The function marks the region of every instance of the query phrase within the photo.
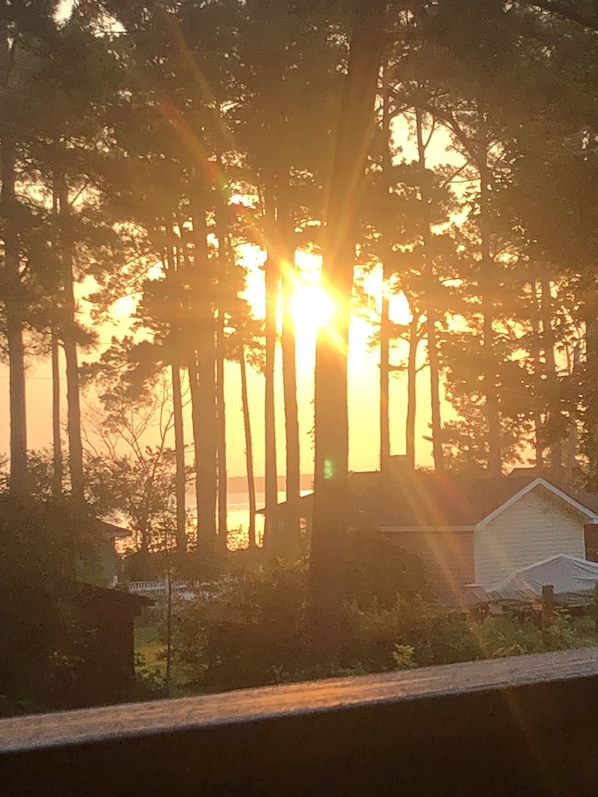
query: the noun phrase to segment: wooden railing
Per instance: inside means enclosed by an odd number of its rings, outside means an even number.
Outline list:
[[[107,797],[254,794],[281,795],[454,795],[460,797],[502,797],[540,795],[583,797],[598,796],[598,648],[429,668],[400,673],[296,684],[192,698],[0,720],[0,793],[12,796],[82,795]]]

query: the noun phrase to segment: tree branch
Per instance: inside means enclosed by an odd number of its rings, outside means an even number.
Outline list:
[[[592,19],[572,9],[568,8],[557,2],[552,2],[552,0],[529,0],[528,5],[553,14],[561,18],[578,24],[594,32],[598,32],[598,19]]]

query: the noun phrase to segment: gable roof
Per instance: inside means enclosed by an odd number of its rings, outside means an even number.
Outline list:
[[[127,529],[109,522],[96,518],[92,519],[92,527],[95,532],[103,535],[108,538],[125,538],[131,536],[132,532]]]
[[[498,507],[487,516],[480,521],[478,525],[483,527],[525,495],[538,487],[541,487],[549,492],[574,511],[584,516],[589,521],[594,523],[598,522],[598,515],[590,508],[571,496],[542,477],[538,477],[522,488],[504,503]]]
[[[449,529],[457,531],[471,531],[490,522],[527,493],[538,488],[544,489],[558,501],[584,517],[587,523],[598,523],[598,495],[585,494],[576,498],[532,469],[518,469],[510,475],[493,478],[481,475],[474,477],[453,474],[403,469],[388,478],[379,472],[351,473],[349,478],[350,510],[354,524],[374,526],[384,530],[426,530]],[[300,498],[302,513],[311,514],[313,506],[313,492]],[[278,510],[284,515],[287,505],[284,501],[278,505]]]
[[[104,609],[110,612],[126,611],[138,615],[143,607],[155,605],[155,601],[148,597],[130,593],[121,589],[107,588],[85,583],[77,584],[73,583],[71,589],[70,600],[72,604],[83,608],[94,607],[99,610]]]
[[[474,530],[478,525],[487,523],[526,494],[538,488],[545,489],[573,510],[583,515],[590,522],[598,522],[598,514],[578,500],[533,472],[529,474],[495,478],[467,478],[445,473],[430,473],[417,471],[403,474],[399,480],[385,480],[367,491],[355,501],[357,515],[366,523],[389,529],[437,529]]]

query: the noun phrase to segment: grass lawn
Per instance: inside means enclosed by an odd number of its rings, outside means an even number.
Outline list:
[[[151,623],[153,624],[136,625],[135,630],[135,651],[138,659],[137,670],[146,669],[157,670],[161,676],[164,676],[166,665],[164,655],[166,650],[166,646],[164,640],[164,626],[160,623]]]
[[[165,641],[166,631],[164,622],[137,623],[135,631],[136,674],[139,687],[145,694],[145,698],[165,697],[166,659],[166,646]],[[176,661],[172,664],[169,697],[180,696],[198,693],[198,689],[188,685],[185,675],[180,666]]]

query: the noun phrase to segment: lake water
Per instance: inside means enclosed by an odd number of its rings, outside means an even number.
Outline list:
[[[247,547],[248,541],[249,509],[248,496],[244,493],[228,493],[228,518],[229,540],[228,545],[231,550]],[[264,527],[264,515],[256,515],[256,532],[259,544],[262,538]],[[265,493],[256,493],[256,505],[258,510],[263,508],[265,503]],[[286,500],[284,491],[279,491],[278,498],[279,502]],[[312,490],[302,490],[301,495],[309,494]]]
[[[228,510],[229,548],[233,550],[246,547],[248,543],[249,507],[247,494],[237,493],[228,493]],[[263,515],[256,515],[256,533],[258,537],[258,541],[261,541],[264,525],[264,519]],[[256,493],[256,504],[258,510],[264,507],[265,498],[263,493]]]

